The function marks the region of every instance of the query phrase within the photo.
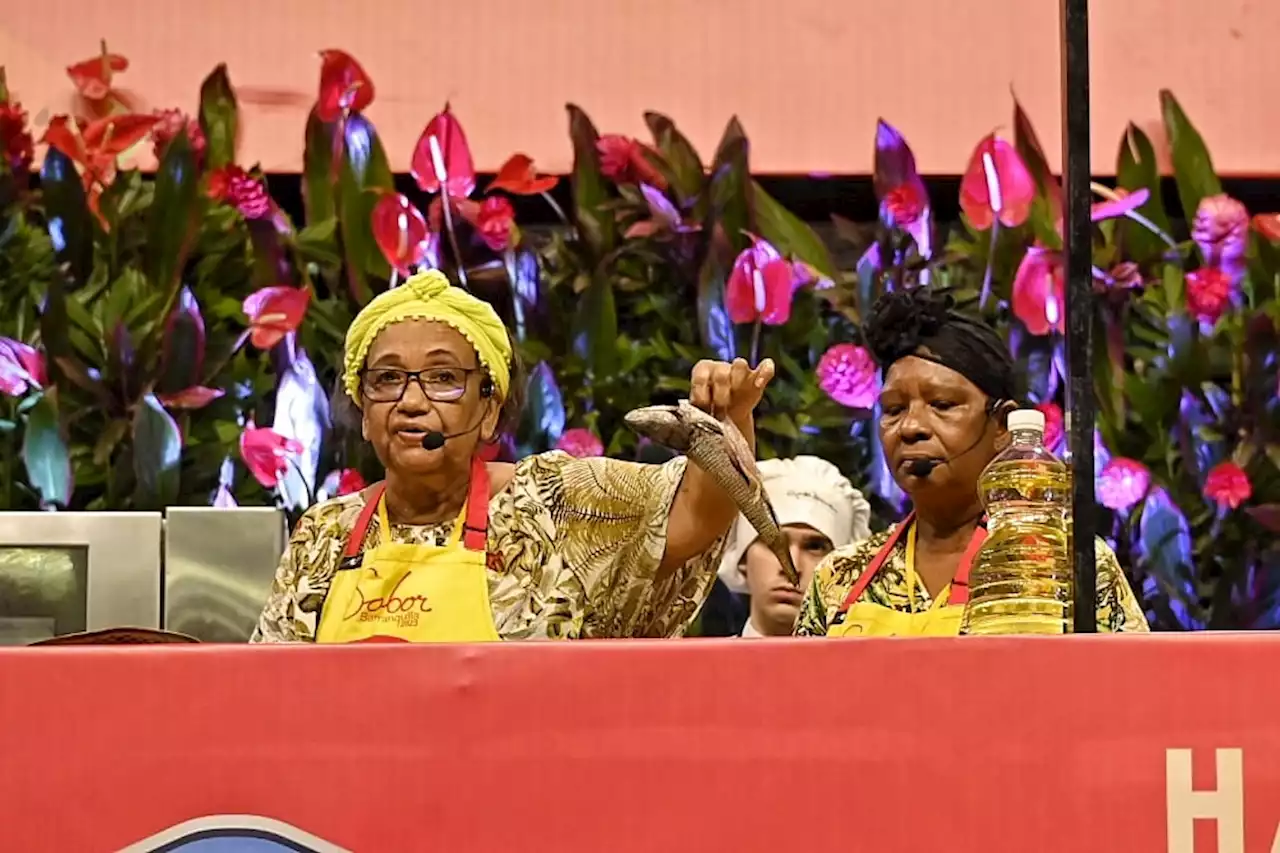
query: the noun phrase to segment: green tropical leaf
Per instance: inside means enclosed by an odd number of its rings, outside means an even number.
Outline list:
[[[67,265],[72,285],[79,286],[87,282],[92,272],[94,224],[81,178],[74,163],[57,149],[51,146],[47,149],[41,169],[41,193],[47,226],[58,260]]]
[[[230,83],[225,64],[221,64],[203,81],[200,93],[199,121],[206,140],[206,159],[209,169],[216,169],[235,163],[238,131],[238,107],[234,91]]]
[[[574,104],[568,104],[569,126],[574,155],[574,161],[571,181],[577,227],[582,240],[598,260],[613,250],[617,239],[616,224],[614,216],[607,206],[613,195],[610,185],[602,173],[597,145],[599,134],[587,114]]]
[[[1117,186],[1131,192],[1141,189],[1149,190],[1149,199],[1136,211],[1167,234],[1171,231],[1162,196],[1159,167],[1153,145],[1147,135],[1135,125],[1130,122],[1120,143],[1116,166]],[[1160,257],[1167,248],[1165,242],[1144,225],[1126,217],[1120,223],[1121,237],[1130,257],[1137,261],[1142,262]]]
[[[668,167],[668,180],[682,206],[690,206],[701,195],[705,181],[704,169],[700,156],[692,144],[676,127],[671,118],[656,112],[646,112],[645,119],[657,148]]]
[[[22,449],[22,457],[29,485],[38,493],[42,507],[65,507],[69,505],[73,489],[73,482],[70,456],[61,425],[54,389],[47,389],[28,409]]]
[[[735,117],[728,124],[715,154],[711,169],[710,187],[711,209],[704,227],[719,226],[735,255],[750,245],[750,235],[754,229],[749,189],[749,143],[739,123]]]
[[[308,117],[305,133],[303,196],[305,214],[307,223],[315,223],[336,218],[334,185],[336,176],[333,165],[333,152],[336,129],[334,125],[319,120],[314,107]]]
[[[145,271],[151,286],[166,294],[176,291],[184,264],[198,231],[201,202],[199,191],[199,177],[194,152],[186,134],[178,134],[168,146],[157,168],[154,199],[148,214],[147,250],[142,255]]]
[[[390,268],[377,246],[372,232],[371,215],[380,191],[391,191],[394,187],[392,175],[384,149],[371,123],[361,115],[353,114],[346,119],[343,161],[340,165],[337,199],[342,240],[347,262],[346,269],[351,295],[362,305],[373,297],[367,278],[370,274],[384,278],[389,276]]]
[[[616,304],[611,281],[603,276],[597,276],[580,296],[574,320],[574,350],[589,366],[593,378],[599,380],[611,377],[615,374],[617,362],[618,321]]]
[[[1184,215],[1189,220],[1193,218],[1202,199],[1222,192],[1221,184],[1215,172],[1209,152],[1202,137],[1187,117],[1173,93],[1168,90],[1161,90],[1160,95],[1164,125],[1170,144],[1175,180]]]
[[[294,239],[295,247],[300,259],[318,264],[322,269],[338,269],[342,261],[336,238],[337,230],[337,218],[329,218],[314,222],[298,232]]]
[[[1015,148],[1035,180],[1041,195],[1049,200],[1050,210],[1055,214],[1061,213],[1063,206],[1062,186],[1049,168],[1047,158],[1029,117],[1015,97],[1014,102],[1014,124]]]
[[[182,435],[176,423],[153,394],[146,394],[138,404],[132,423],[133,465],[136,482],[135,509],[160,509],[175,502],[179,494],[182,453]]]
[[[705,348],[716,358],[722,361],[732,361],[736,356],[736,343],[734,326],[728,315],[724,305],[726,284],[733,262],[727,242],[718,230],[699,272],[697,298],[697,312],[700,337]]]
[[[826,245],[812,228],[776,201],[756,183],[751,181],[752,202],[756,228],[760,236],[767,240],[785,256],[803,262],[826,278],[834,281],[838,275]]]

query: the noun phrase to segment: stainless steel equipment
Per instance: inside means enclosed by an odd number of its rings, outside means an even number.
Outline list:
[[[0,645],[24,644],[72,632],[120,627],[160,628],[160,568],[162,519],[159,513],[88,512],[4,512],[0,514]]]
[[[280,558],[287,543],[284,513],[275,508],[253,508],[171,507],[166,510],[164,550],[164,629],[193,636],[203,642],[245,642],[250,637],[268,594]]]

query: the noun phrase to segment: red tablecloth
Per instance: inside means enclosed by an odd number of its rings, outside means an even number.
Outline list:
[[[708,641],[503,644],[469,647],[198,647],[13,650],[0,652],[0,851],[85,853],[119,850],[190,819],[213,815],[252,815],[284,822],[343,849],[376,853],[419,851],[803,851],[1089,853],[1148,851],[1241,853],[1272,850],[1280,811],[1280,640],[1257,634],[1000,640]]]

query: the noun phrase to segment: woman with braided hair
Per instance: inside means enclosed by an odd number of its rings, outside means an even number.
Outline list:
[[[912,511],[903,522],[858,544],[832,552],[816,570],[797,623],[797,635],[856,636],[958,635],[970,564],[985,534],[983,508],[976,484],[985,467],[1011,440],[1005,419],[1017,407],[1014,364],[1006,347],[990,326],[954,311],[949,298],[923,288],[886,293],[874,306],[863,333],[883,373],[879,434],[893,478],[912,500]],[[1099,539],[1097,549],[1097,623],[1102,631],[1146,631],[1149,627],[1113,552]]]

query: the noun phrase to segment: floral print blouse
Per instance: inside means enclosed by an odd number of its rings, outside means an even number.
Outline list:
[[[795,632],[799,636],[824,636],[852,587],[890,537],[892,528],[860,542],[830,553],[817,568],[802,605]],[[1148,623],[1113,551],[1100,538],[1096,543],[1097,589],[1097,622],[1100,632],[1149,632]],[[904,612],[928,610],[933,601],[922,582],[914,584],[914,600],[908,600],[906,580],[906,539],[904,535],[864,591],[862,600]]]
[[[672,571],[660,573],[670,510],[687,462],[682,457],[660,466],[600,458],[578,459],[557,451],[526,458],[516,465],[511,482],[491,499],[488,536],[490,601],[496,629],[503,639],[642,637],[682,636],[710,591],[723,550],[723,537],[704,553]],[[348,538],[364,503],[363,492],[328,500],[309,509],[297,525],[278,569],[272,590],[251,642],[314,642],[321,609]],[[453,531],[453,522],[426,526],[392,525],[392,536],[397,542],[444,545]],[[365,538],[365,549],[376,546],[381,535],[375,523]]]

